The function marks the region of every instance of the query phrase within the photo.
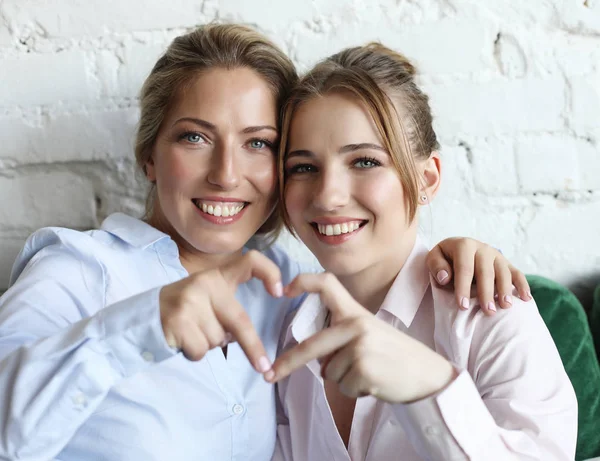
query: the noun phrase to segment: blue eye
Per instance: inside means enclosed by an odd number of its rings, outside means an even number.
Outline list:
[[[204,141],[204,137],[200,134],[195,132],[184,132],[180,137],[181,140],[184,140],[190,143],[194,144],[198,144]]]
[[[375,159],[373,158],[360,158],[355,161],[354,164],[355,167],[363,169],[368,169],[376,167],[381,165],[381,163]]]
[[[267,148],[271,149],[272,145],[273,144],[269,141],[264,139],[253,139],[248,142],[249,147],[252,149],[257,150],[261,150]]]

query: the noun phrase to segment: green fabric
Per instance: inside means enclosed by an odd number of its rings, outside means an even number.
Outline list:
[[[569,290],[557,283],[539,276],[527,276],[531,291],[541,314],[555,342],[567,373],[573,385],[577,396],[579,413],[578,418],[578,438],[576,456],[576,460],[583,460],[594,457],[600,456],[600,366],[596,353],[586,313],[578,300]]]
[[[596,348],[596,352],[599,358],[600,356],[600,284],[595,290],[592,308],[590,312],[590,325]]]

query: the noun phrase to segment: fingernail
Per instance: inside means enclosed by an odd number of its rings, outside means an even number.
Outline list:
[[[530,291],[528,291],[527,294],[529,300],[533,299],[533,298]]]
[[[440,270],[437,274],[436,276],[437,280],[439,283],[443,283],[449,276],[448,272],[445,270]]]
[[[272,369],[264,373],[264,377],[267,381],[271,382],[273,381],[275,376],[275,373]]]
[[[469,301],[466,297],[462,297],[461,299],[460,306],[462,309],[467,310],[469,307]]]
[[[495,303],[490,301],[487,306],[488,310],[494,312],[496,312],[497,309],[496,308]]]
[[[508,295],[505,295],[504,297],[504,301],[511,306],[512,306],[513,302],[512,296]]]
[[[283,295],[283,286],[281,282],[277,282],[274,286],[274,293],[276,297],[282,297]]]
[[[262,373],[266,373],[271,370],[272,366],[272,365],[269,359],[265,356],[262,356],[258,361],[258,370]]]

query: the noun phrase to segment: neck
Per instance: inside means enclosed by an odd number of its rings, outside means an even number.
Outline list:
[[[242,254],[242,248],[232,253],[226,253],[212,254],[201,252],[189,244],[185,239],[181,237],[169,222],[158,213],[154,213],[151,217],[148,218],[147,223],[164,233],[170,236],[176,244],[178,248],[180,262],[189,274],[205,271],[221,267],[225,265]]]
[[[393,251],[390,251],[390,256],[358,272],[346,275],[337,275],[340,281],[357,302],[374,314],[378,311],[396,278],[403,267],[414,247],[416,239],[416,232],[412,235],[406,235],[401,246]]]

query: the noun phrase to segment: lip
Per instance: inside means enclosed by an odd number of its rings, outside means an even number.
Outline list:
[[[356,221],[363,222],[368,221],[365,219],[341,216],[339,217],[318,217],[310,221],[312,223],[327,225],[340,224],[348,222],[352,222]]]
[[[241,200],[230,200],[227,202],[238,202],[245,203],[244,208],[237,214],[233,216],[225,217],[222,216],[218,217],[204,212],[199,208],[192,201],[192,205],[201,218],[213,224],[220,225],[229,225],[234,223],[240,220],[245,213],[247,209],[250,205],[249,203]],[[217,202],[224,202],[221,197]],[[214,201],[206,198],[203,200],[210,201]]]
[[[193,200],[206,201],[216,202],[229,203],[250,203],[247,201],[239,198],[225,197],[213,196],[209,196],[207,197],[194,197]]]
[[[326,218],[326,220],[312,221],[316,224],[337,224],[346,222],[351,221],[361,221],[362,223],[359,228],[352,232],[343,234],[327,236],[320,233],[315,225],[311,225],[311,227],[316,236],[318,240],[328,245],[340,245],[348,241],[358,235],[359,232],[365,227],[369,220],[359,220],[355,219],[343,218],[344,220],[340,221],[336,220],[339,218]],[[335,220],[337,221],[331,221],[331,219]]]

